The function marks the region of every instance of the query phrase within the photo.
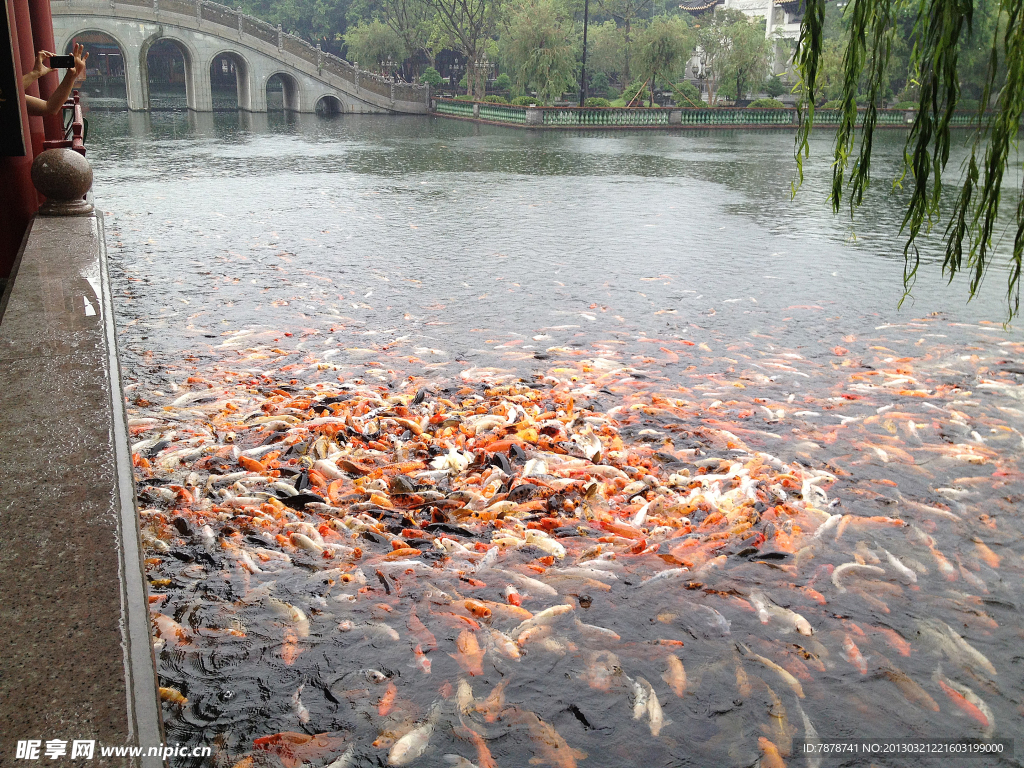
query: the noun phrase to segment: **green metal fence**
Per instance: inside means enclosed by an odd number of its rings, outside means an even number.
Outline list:
[[[542,124],[549,126],[612,127],[635,126],[640,127],[669,126],[669,109],[587,108],[551,108],[542,110]]]
[[[475,115],[473,102],[436,98],[434,111],[438,114],[466,118],[477,118],[491,122],[542,127],[668,127],[676,125],[683,127],[777,127],[795,126],[798,122],[796,110],[792,108],[777,109],[740,107],[703,108],[693,107],[679,109],[665,108],[607,108],[523,107],[484,103],[479,103]],[[879,109],[875,123],[879,126],[906,126],[915,114],[911,111],[892,109]],[[814,126],[826,127],[839,125],[842,115],[842,110],[818,108],[814,113]],[[958,112],[952,117],[951,126],[970,127],[976,121],[976,113]],[[856,125],[863,125],[865,110],[859,110]]]
[[[435,103],[435,112],[444,115],[449,115],[457,117],[474,117],[474,105],[472,102],[448,100],[437,99]]]
[[[526,108],[522,107],[510,106],[494,104],[482,103],[479,106],[479,118],[483,120],[516,124],[525,124],[527,120]]]

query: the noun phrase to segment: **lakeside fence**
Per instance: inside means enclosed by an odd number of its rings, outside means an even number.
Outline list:
[[[433,111],[437,115],[502,124],[547,127],[615,128],[628,127],[652,128],[659,127],[794,127],[798,124],[797,110],[793,108],[706,107],[700,108],[534,107],[506,105],[441,98],[434,98]],[[877,113],[877,127],[905,127],[914,121],[913,110],[879,109]],[[841,110],[817,108],[814,114],[814,126],[837,126],[842,116]],[[952,126],[963,127],[972,125],[978,116],[975,112],[960,112],[953,115]],[[857,125],[863,124],[865,110],[859,110]]]

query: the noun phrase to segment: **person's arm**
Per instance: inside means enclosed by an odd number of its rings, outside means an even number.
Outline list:
[[[26,89],[34,82],[47,74],[52,70],[43,63],[44,59],[54,55],[48,51],[42,50],[37,52],[34,66],[32,70],[24,74],[22,80],[22,89]]]
[[[89,54],[84,51],[84,46],[76,43],[74,47],[75,68],[67,71],[62,81],[47,100],[26,95],[27,110],[30,116],[42,116],[58,114],[70,95],[77,80],[84,76],[86,64]]]

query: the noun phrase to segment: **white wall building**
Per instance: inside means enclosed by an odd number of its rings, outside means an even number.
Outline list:
[[[803,0],[682,0],[679,7],[695,15],[715,10],[718,6],[738,10],[753,18],[758,17],[765,20],[765,37],[778,40],[774,47],[773,72],[779,76],[791,72],[792,55],[799,36],[805,7]],[[699,61],[697,56],[687,66],[688,70]]]

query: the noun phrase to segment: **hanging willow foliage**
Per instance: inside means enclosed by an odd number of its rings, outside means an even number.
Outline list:
[[[909,296],[921,262],[916,240],[944,216],[940,210],[944,172],[949,158],[951,123],[960,98],[958,53],[973,33],[974,0],[854,0],[849,11],[850,34],[844,54],[841,115],[836,137],[831,196],[834,211],[839,212],[843,195],[849,195],[850,214],[861,203],[869,180],[873,133],[900,12],[915,12],[911,65],[920,91],[918,110],[906,143],[904,179],[910,178],[911,195],[901,230],[905,235],[904,299]],[[1004,176],[1011,162],[1011,149],[1015,150],[1024,102],[1024,4],[1019,0],[999,0],[1000,16],[991,40],[984,90],[974,125],[974,135],[953,208],[946,223],[943,273],[950,281],[961,272],[969,273],[971,299],[977,294],[991,256]],[[799,182],[803,182],[803,159],[808,156],[819,65],[822,57],[825,0],[806,0],[806,10],[794,60],[801,77],[796,154]],[[1009,319],[1020,311],[1020,282],[1024,252],[1024,188],[1014,216],[1016,228],[1006,288]],[[861,126],[859,151],[856,146],[858,112],[856,98],[861,91],[869,97]]]

